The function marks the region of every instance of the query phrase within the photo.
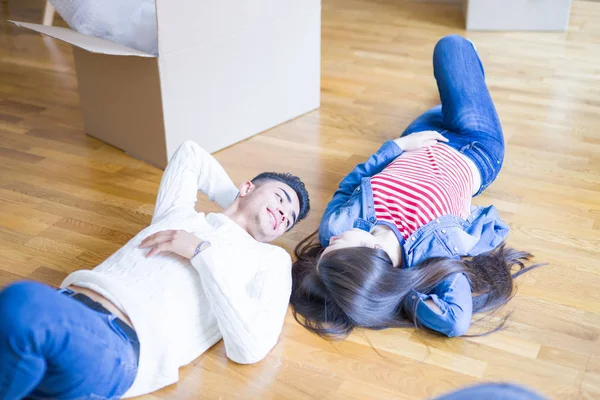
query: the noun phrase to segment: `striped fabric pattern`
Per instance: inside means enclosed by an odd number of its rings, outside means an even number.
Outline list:
[[[371,178],[374,201],[375,213],[378,221],[385,221],[395,224],[402,235],[406,239],[418,229],[437,218],[446,215],[453,215],[465,218],[469,216],[472,194],[473,178],[472,173],[466,161],[457,154],[455,150],[442,143],[438,143],[432,146],[409,152],[405,152],[392,162],[380,173]]]

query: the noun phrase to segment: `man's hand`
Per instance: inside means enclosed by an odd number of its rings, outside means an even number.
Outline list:
[[[424,147],[435,145],[438,141],[447,142],[449,140],[439,133],[435,131],[421,131],[405,136],[399,138],[394,140],[401,150],[406,151],[412,151]]]
[[[196,248],[203,241],[193,234],[182,230],[167,230],[165,231],[161,231],[149,236],[141,242],[139,248],[150,248],[150,251],[145,255],[148,257],[164,252],[171,252],[179,255],[187,259],[193,258]]]

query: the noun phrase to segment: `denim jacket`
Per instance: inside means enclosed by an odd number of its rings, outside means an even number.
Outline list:
[[[492,250],[502,242],[510,229],[500,218],[494,206],[484,207],[471,206],[471,215],[466,219],[451,215],[444,216],[430,222],[416,231],[405,241],[394,224],[376,220],[370,178],[379,173],[403,152],[393,140],[384,143],[381,148],[365,162],[358,165],[343,179],[323,215],[319,230],[319,239],[323,247],[327,246],[331,237],[354,228],[370,231],[375,224],[385,224],[393,230],[401,245],[403,256],[402,268],[409,268],[431,257],[459,258],[463,256],[474,256]],[[450,337],[463,335],[468,330],[472,315],[473,303],[470,284],[466,276],[462,273],[451,276],[434,287],[431,293],[420,293],[414,290],[405,300],[409,309],[416,309],[417,321],[429,328],[440,332]],[[428,299],[432,300],[441,309],[441,314],[433,310],[424,301]]]

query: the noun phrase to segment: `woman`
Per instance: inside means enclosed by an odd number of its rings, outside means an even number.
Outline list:
[[[459,36],[453,35],[440,39],[433,54],[434,72],[442,103],[416,119],[398,139],[388,141],[364,163],[358,165],[343,179],[324,213],[319,231],[305,239],[296,249],[297,260],[293,269],[293,290],[291,301],[296,319],[308,329],[323,336],[344,337],[356,327],[374,329],[412,325],[425,327],[451,337],[465,334],[469,328],[473,312],[491,311],[506,303],[513,294],[513,277],[534,267],[524,268],[523,261],[530,258],[531,254],[506,248],[503,243],[509,229],[500,219],[495,207],[476,207],[471,205],[471,196],[479,194],[495,180],[501,168],[504,155],[504,143],[501,125],[485,82],[483,68],[473,43]],[[522,270],[511,277],[511,267],[518,265]]]

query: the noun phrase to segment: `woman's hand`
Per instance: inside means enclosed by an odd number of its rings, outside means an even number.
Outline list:
[[[401,150],[406,151],[412,151],[424,147],[435,145],[438,141],[447,142],[449,140],[439,133],[435,131],[421,131],[405,136],[399,138],[394,140]]]
[[[169,252],[177,254],[187,259],[193,258],[196,248],[203,241],[193,234],[182,230],[167,230],[165,231],[161,231],[149,236],[142,241],[139,246],[141,248],[150,248],[150,251],[145,255],[148,257],[164,252]]]

